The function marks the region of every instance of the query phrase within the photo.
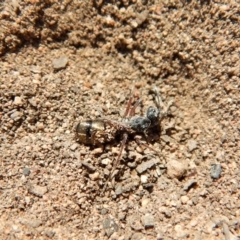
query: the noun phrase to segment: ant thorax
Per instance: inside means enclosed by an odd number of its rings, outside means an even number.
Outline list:
[[[132,130],[136,131],[134,132],[138,132],[140,133],[144,132],[150,127],[151,123],[151,122],[147,117],[135,116],[133,117],[129,120],[128,124]]]
[[[145,133],[150,127],[154,127],[155,126],[159,123],[160,117],[160,110],[151,106],[147,109],[146,117],[140,116],[135,116],[130,119],[128,123],[128,124],[131,128],[133,130],[140,133]]]

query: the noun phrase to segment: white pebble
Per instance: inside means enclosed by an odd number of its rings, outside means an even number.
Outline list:
[[[146,175],[141,175],[141,183],[142,183],[144,184],[148,182],[148,176]]]
[[[186,204],[187,203],[189,199],[188,196],[181,196],[181,200],[182,204]]]
[[[100,176],[99,172],[94,172],[93,174],[89,174],[89,177],[92,178],[90,179],[94,181],[98,179],[99,179],[99,174]]]

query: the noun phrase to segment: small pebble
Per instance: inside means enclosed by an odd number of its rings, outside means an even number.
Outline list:
[[[107,208],[102,208],[100,212],[102,214],[100,215],[105,215],[109,212]]]
[[[187,203],[189,199],[188,196],[181,196],[181,200],[182,204],[186,204]]]
[[[109,164],[110,160],[109,158],[104,158],[103,160],[102,158],[101,164],[105,166],[107,166]]]
[[[161,140],[162,140],[167,143],[170,143],[171,142],[171,138],[167,135],[163,135],[161,136]]]
[[[174,178],[181,179],[179,178],[183,177],[187,170],[187,168],[186,164],[184,164],[178,161],[174,160],[170,160],[167,164],[167,173],[169,177]]]
[[[117,195],[121,195],[123,193],[123,189],[121,185],[118,185],[115,190],[115,194]]]
[[[146,239],[142,233],[138,232],[134,232],[131,238],[131,240],[141,240]]]
[[[30,71],[34,73],[39,74],[41,73],[41,68],[37,66],[31,66],[30,69]]]
[[[196,219],[192,219],[190,222],[190,226],[193,227],[197,226],[198,222],[198,220]]]
[[[127,219],[127,222],[128,224],[133,230],[138,231],[142,230],[143,228],[142,224],[141,223],[140,218],[138,214],[132,214],[134,215],[130,215]]]
[[[74,144],[70,146],[70,148],[72,151],[76,150],[76,149],[78,146],[77,142],[76,144],[75,142]]]
[[[155,223],[154,222],[154,216],[150,214],[147,214],[143,216],[142,219],[143,224],[145,228],[149,228],[154,227]]]
[[[123,221],[125,219],[126,215],[126,213],[124,212],[120,212],[118,215],[118,219],[121,221]]]
[[[192,139],[190,139],[187,144],[189,152],[191,152],[197,148],[197,141],[196,141]]]
[[[103,153],[103,148],[101,147],[97,148],[95,148],[92,152],[93,155],[99,154]]]
[[[148,176],[146,175],[141,175],[141,183],[142,183],[144,184],[148,182]]]
[[[47,187],[44,187],[36,185],[32,185],[29,189],[29,191],[28,189],[29,193],[31,193],[39,197],[41,197],[46,193],[47,193],[48,190]]]
[[[23,113],[19,111],[17,111],[13,112],[10,116],[10,118],[14,120],[15,121],[17,121],[21,119],[23,115]]]
[[[23,169],[23,175],[28,176],[30,175],[30,169],[26,167],[26,168]]]
[[[143,198],[141,202],[142,207],[146,207],[149,203],[150,200],[147,198]]]
[[[37,103],[36,99],[32,98],[30,99],[28,99],[28,101],[33,107],[37,107]]]
[[[86,160],[82,162],[82,165],[88,169],[89,171],[93,172],[97,169],[90,163],[89,164]]]
[[[48,230],[45,230],[45,234],[47,237],[52,238],[55,234],[55,232],[50,229],[46,229]]]
[[[52,63],[54,70],[59,70],[65,68],[68,62],[68,57],[64,56],[61,57],[56,59],[54,59],[53,58]]]
[[[99,179],[100,174],[98,173],[100,172],[94,172],[93,174],[89,174],[89,177],[92,178],[90,179],[94,181],[98,179]]]
[[[145,22],[149,14],[149,11],[147,10],[142,11],[139,15],[138,13],[136,18],[137,26],[141,25],[144,21]]]
[[[38,130],[44,130],[44,124],[42,122],[38,122],[36,125]]]
[[[189,234],[186,230],[185,231],[181,225],[176,225],[174,228],[174,229],[176,233],[175,232],[176,235],[174,236],[178,239],[182,238],[186,238],[190,235]]]
[[[144,162],[139,165],[138,166],[136,169],[139,174],[140,174],[150,168],[158,163],[159,163],[159,159],[152,159],[146,162]]]
[[[196,180],[189,180],[188,182],[184,184],[183,190],[186,191],[188,191],[192,188],[196,186],[197,182]]]
[[[17,96],[14,98],[14,102],[12,102],[16,105],[21,106],[23,104],[22,99],[23,98]]]
[[[118,231],[118,226],[113,219],[107,218],[103,220],[103,229],[104,229],[107,236],[110,237],[114,232]]]
[[[39,227],[42,223],[42,221],[38,219],[33,218],[29,219],[25,219],[23,218],[19,220],[21,221],[20,222],[24,225],[34,228],[35,228]]]
[[[220,178],[221,174],[221,165],[219,164],[215,164],[213,165],[212,166],[210,172],[211,172],[211,176],[213,179],[217,179]]]

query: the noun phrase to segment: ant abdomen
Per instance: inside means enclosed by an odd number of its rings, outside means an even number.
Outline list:
[[[97,120],[86,120],[79,123],[78,124],[76,128],[76,135],[78,140],[82,143],[86,144],[97,145],[101,144],[102,141],[105,141],[105,139],[99,138],[101,139],[96,138],[96,134],[101,132],[101,136],[105,131],[105,127],[106,128],[104,121],[96,119]]]

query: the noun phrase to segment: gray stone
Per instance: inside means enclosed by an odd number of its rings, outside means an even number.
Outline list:
[[[103,228],[107,236],[110,237],[113,233],[118,231],[118,226],[113,219],[109,218],[107,218],[103,220]]]
[[[117,195],[121,195],[123,191],[122,187],[123,186],[119,184],[116,188],[115,191],[116,196]]]
[[[211,176],[213,179],[217,179],[220,178],[221,174],[221,165],[219,164],[215,164],[213,165],[212,166],[210,172],[211,172]]]
[[[121,211],[118,215],[118,219],[121,221],[123,221],[125,218],[126,217],[126,213],[122,212]]]
[[[28,176],[30,175],[30,169],[26,167],[26,168],[23,169],[23,175]]]
[[[143,216],[142,219],[143,224],[145,228],[150,228],[154,227],[155,223],[154,222],[154,216],[150,214],[147,214]]]
[[[132,181],[125,184],[125,182],[122,189],[122,191],[123,193],[128,192],[135,189],[135,188],[139,186],[139,180],[137,179],[132,179]]]
[[[146,237],[145,239],[143,234],[139,232],[136,232],[132,235],[131,240],[139,240],[146,239]]]
[[[144,162],[139,165],[138,166],[136,169],[139,174],[143,173],[145,171],[158,163],[159,163],[159,160],[157,159],[151,159],[151,160]]]
[[[20,219],[20,222],[24,225],[29,226],[35,228],[39,227],[42,223],[42,221],[34,217],[32,218],[26,218]]]
[[[86,161],[84,161],[83,160],[82,165],[88,169],[88,170],[92,172],[96,171],[96,168],[91,164]]]
[[[45,234],[47,237],[52,238],[55,234],[55,232],[50,229],[46,229],[48,230],[45,230]]]
[[[197,141],[196,141],[192,139],[190,139],[187,144],[189,152],[193,152],[192,151],[197,148]]]
[[[103,208],[100,210],[100,214],[105,215],[109,212],[108,209],[104,208]]]
[[[15,121],[17,121],[21,119],[23,115],[23,113],[19,111],[17,111],[13,112],[10,116],[10,118],[14,120]]]
[[[128,224],[133,230],[138,231],[142,230],[143,228],[143,227],[140,220],[140,216],[137,214],[132,214],[134,215],[130,215],[127,219],[127,222]]]

